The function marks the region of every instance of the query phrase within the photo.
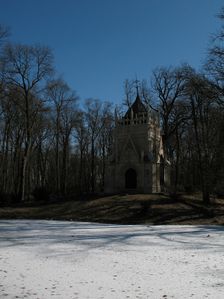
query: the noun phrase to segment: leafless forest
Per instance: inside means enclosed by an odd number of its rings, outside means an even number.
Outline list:
[[[114,123],[114,104],[109,102],[103,102],[97,99],[88,99],[81,102],[76,94],[63,79],[58,76],[54,69],[53,54],[47,47],[40,45],[27,45],[15,44],[10,37],[9,30],[2,25],[0,29],[0,171],[0,202],[16,202],[32,199],[44,199],[55,198],[62,199],[103,191],[106,159],[113,141],[112,134]],[[224,55],[224,8],[219,15],[221,22],[220,32],[213,36],[208,53],[200,72],[195,71],[190,65],[185,64],[178,67],[162,67],[154,70],[146,79],[152,83],[139,82],[140,95],[150,110],[152,106],[159,111],[163,136],[165,157],[172,163],[172,185],[169,192],[187,192],[202,191],[202,201],[209,203],[211,195],[224,193]],[[124,82],[123,109],[134,101],[135,94],[135,82],[129,79]],[[118,113],[121,108],[117,107]]]

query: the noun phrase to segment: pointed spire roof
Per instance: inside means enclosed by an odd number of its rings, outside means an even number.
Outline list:
[[[125,118],[131,118],[131,109],[133,112],[134,118],[137,114],[142,113],[146,113],[147,111],[146,107],[145,106],[141,100],[139,95],[137,91],[137,95],[136,98],[134,102],[128,110],[125,115]]]

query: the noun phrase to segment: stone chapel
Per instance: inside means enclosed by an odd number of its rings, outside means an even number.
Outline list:
[[[164,173],[164,159],[162,139],[158,112],[147,107],[143,104],[137,91],[136,99],[123,117],[118,118],[115,111],[115,125],[113,139],[112,152],[108,160],[106,168],[105,187],[105,192],[108,193],[132,192],[141,193],[152,193],[161,192],[161,191],[166,179]]]

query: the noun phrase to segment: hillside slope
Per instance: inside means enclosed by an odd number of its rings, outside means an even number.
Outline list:
[[[132,195],[117,195],[104,197],[100,197],[95,199],[78,201],[69,201],[65,202],[31,206],[27,206],[7,207],[0,208],[0,219],[44,219],[67,220],[95,222],[125,224],[179,224],[224,224],[224,200],[219,199],[213,200],[213,203],[208,207],[203,205],[201,201],[195,197],[185,196],[178,199],[173,199],[165,195],[153,194],[149,195],[145,194],[136,194]]]

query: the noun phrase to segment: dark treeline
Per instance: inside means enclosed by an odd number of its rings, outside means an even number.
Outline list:
[[[31,46],[8,43],[2,44],[7,35],[7,30],[1,26],[0,31],[1,42],[1,62],[0,101],[0,194],[1,200],[12,199],[22,201],[35,197],[41,199],[48,198],[50,193],[56,197],[93,192],[103,189],[106,157],[108,150],[113,122],[112,105],[95,99],[87,99],[80,109],[77,96],[61,78],[57,78],[54,70],[52,53],[48,48],[40,46]]]
[[[1,79],[0,84],[0,194],[1,200],[23,201],[27,199],[47,199],[50,195],[58,198],[103,191],[106,159],[111,147],[113,126],[114,108],[112,104],[94,99],[89,99],[84,102],[81,107],[77,96],[64,81],[55,74],[52,53],[48,48],[41,46],[31,46],[8,43],[7,38],[8,30],[1,25],[0,30],[0,45],[1,49],[0,66]],[[151,76],[152,85],[148,87],[145,81],[141,82],[139,89],[140,96],[146,104],[160,111],[165,158],[170,162],[172,171],[170,191],[174,192],[183,191],[201,191],[204,202],[209,203],[211,194],[218,193],[224,193],[224,99],[224,32],[222,27],[220,32],[215,36],[202,72],[198,73],[190,65],[183,65],[179,67],[162,67],[155,70]],[[134,81],[126,80],[124,85],[125,93],[124,103],[129,106],[134,100]],[[224,19],[224,9],[218,17]]]

